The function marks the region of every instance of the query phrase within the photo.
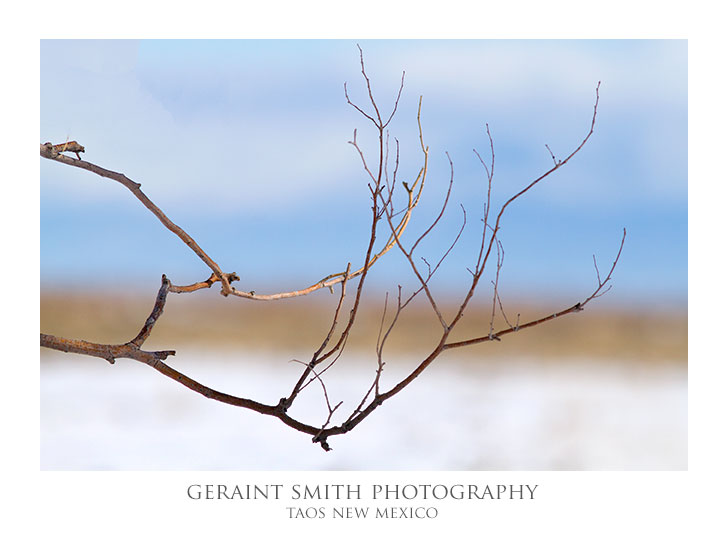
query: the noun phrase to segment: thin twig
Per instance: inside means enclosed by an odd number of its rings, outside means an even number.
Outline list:
[[[489,335],[492,339],[494,330],[494,323],[496,312],[495,308],[498,294],[499,277],[504,260],[504,250],[500,241],[498,239],[496,243],[497,249],[497,259],[495,279],[492,283],[494,287],[493,291],[492,306]]]
[[[157,297],[152,311],[139,333],[129,344],[139,347],[144,343],[151,333],[156,322],[163,312],[170,283],[166,276],[162,274],[162,283],[157,295]]]

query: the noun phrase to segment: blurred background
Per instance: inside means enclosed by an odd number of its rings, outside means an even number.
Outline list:
[[[602,274],[609,270],[625,226],[629,234],[609,292],[580,313],[467,350],[447,352],[418,379],[347,436],[330,440],[334,451],[326,453],[277,421],[207,400],[136,362],[121,361],[112,367],[100,359],[41,350],[41,469],[687,469],[687,41],[365,41],[41,41],[41,142],[75,140],[87,147],[83,159],[127,175],[176,223],[184,228],[224,269],[242,276],[236,287],[261,293],[298,289],[362,261],[370,225],[369,194],[361,160],[349,142],[354,132],[369,161],[376,161],[376,130],[345,101],[344,81],[353,102],[370,111],[357,45],[361,46],[378,106],[388,116],[406,70],[401,100],[389,129],[391,152],[399,142],[399,179],[412,182],[422,164],[416,117],[421,94],[424,141],[430,152],[428,185],[404,240],[410,243],[436,218],[448,185],[452,157],[455,182],[445,219],[420,246],[420,254],[433,265],[451,244],[467,212],[466,230],[432,281],[433,291],[450,315],[466,291],[477,250],[486,176],[473,148],[489,162],[488,124],[495,145],[494,209],[553,165],[546,143],[557,158],[565,158],[588,133],[599,80],[600,98],[595,133],[574,159],[507,209],[500,231],[506,256],[498,285],[507,316],[527,321],[568,307],[590,295],[596,286],[595,256]],[[41,158],[41,332],[105,343],[122,343],[135,336],[152,307],[162,272],[178,285],[204,280],[210,275],[204,263],[118,183]],[[145,347],[178,350],[170,365],[213,388],[273,404],[288,392],[302,369],[292,360],[307,360],[326,334],[338,295],[327,291],[300,299],[267,303],[222,297],[213,289],[169,297],[165,313]],[[346,417],[370,385],[376,366],[374,347],[386,295],[417,288],[402,255],[393,249],[370,274],[360,320],[342,359],[327,375],[328,393]],[[383,386],[397,384],[435,344],[438,322],[425,302],[414,301],[388,344]],[[489,332],[493,270],[486,275],[456,340]],[[292,413],[312,422],[326,420],[321,388],[312,383]],[[59,57],[83,58],[70,64]]]

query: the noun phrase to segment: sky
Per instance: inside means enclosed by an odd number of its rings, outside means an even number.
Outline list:
[[[83,159],[129,176],[177,224],[184,228],[224,270],[240,273],[239,289],[274,292],[300,288],[363,260],[370,224],[369,192],[360,157],[350,142],[354,134],[370,162],[376,159],[376,129],[345,100],[344,82],[352,101],[369,111],[357,44],[361,46],[372,88],[382,113],[390,113],[405,70],[403,92],[389,130],[392,154],[395,138],[400,144],[399,180],[412,182],[422,163],[417,130],[417,106],[421,95],[424,143],[430,148],[428,185],[404,241],[411,243],[436,218],[450,178],[449,154],[454,170],[454,188],[444,220],[421,245],[421,255],[433,264],[451,244],[467,212],[465,231],[436,276],[435,287],[443,295],[456,297],[466,289],[481,233],[480,219],[487,179],[473,148],[489,162],[488,124],[495,148],[494,208],[553,165],[546,143],[558,159],[575,149],[589,130],[598,82],[600,99],[594,135],[575,158],[511,206],[503,217],[501,233],[505,254],[499,289],[504,297],[557,296],[568,302],[590,295],[595,285],[594,254],[602,273],[609,269],[625,227],[629,235],[607,299],[616,304],[687,303],[687,41],[629,40],[482,40],[130,41],[41,41],[40,47],[40,142],[74,140],[87,147]],[[162,272],[179,284],[207,279],[210,270],[122,186],[82,170],[41,159],[40,166],[40,288],[132,288],[154,292]],[[395,291],[397,283],[413,289],[413,279],[400,253],[393,249],[372,273],[370,283],[377,292]],[[84,58],[72,63],[55,61],[59,57]]]

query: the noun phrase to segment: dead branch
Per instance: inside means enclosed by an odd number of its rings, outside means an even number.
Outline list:
[[[585,307],[590,301],[603,295],[609,289],[602,290],[610,280],[616,266],[619,260],[625,243],[626,233],[626,229],[624,228],[619,248],[610,270],[606,278],[602,281],[599,279],[597,286],[593,293],[585,299],[568,308],[533,321],[520,325],[511,326],[494,334],[493,337],[498,338],[504,335],[520,331],[524,329],[540,325],[544,323],[571,313],[583,311]],[[447,344],[443,347],[445,350],[466,346],[493,340],[489,336],[485,336]]]
[[[47,159],[84,169],[122,184],[134,194],[164,225],[198,255],[202,261],[212,269],[213,273],[207,280],[186,285],[170,285],[169,291],[176,293],[186,293],[209,288],[217,282],[221,282],[223,287],[221,293],[226,296],[231,295],[252,300],[270,301],[304,296],[324,288],[331,288],[343,281],[345,273],[341,272],[327,275],[316,283],[302,289],[269,294],[258,294],[254,291],[241,291],[231,286],[232,282],[241,280],[235,272],[229,273],[222,272],[218,264],[180,227],[172,222],[161,209],[152,202],[141,190],[141,184],[133,181],[120,173],[106,169],[86,161],[75,160],[60,153],[58,146],[50,143],[40,144],[40,155]],[[403,234],[419,201],[427,171],[427,152],[422,169],[413,183],[412,190],[409,194],[408,204],[402,217],[395,230],[398,236]],[[380,251],[370,256],[368,264],[348,274],[348,279],[355,278],[371,267],[394,246],[393,235]]]
[[[341,286],[341,293],[338,304],[335,311],[331,326],[325,338],[317,350],[314,352],[312,357],[290,394],[287,398],[281,399],[280,403],[284,406],[286,410],[290,407],[297,396],[305,386],[306,380],[315,367],[319,362],[319,357],[328,344],[334,332],[337,325],[340,313],[346,294],[346,286],[350,269],[350,262],[345,272]]]
[[[459,309],[450,323],[450,328],[458,323],[474,294],[488,261],[493,245],[497,239],[497,234],[500,228],[500,221],[508,206],[567,163],[580,151],[593,134],[598,110],[600,81],[599,81],[596,88],[596,97],[590,126],[589,130],[581,142],[564,160],[556,162],[550,169],[535,179],[506,201],[499,210],[486,250],[483,257],[486,233],[489,227],[487,220],[490,204],[489,200],[492,177],[492,172],[488,173],[488,198],[485,218],[483,222],[482,241],[477,264],[469,290],[465,296]],[[490,136],[491,148],[493,152],[493,172],[494,170],[494,150]]]
[[[166,276],[162,274],[162,282],[152,311],[139,332],[131,341],[121,345],[109,345],[94,343],[82,340],[73,340],[45,334],[40,334],[40,346],[65,352],[69,352],[99,357],[105,359],[113,364],[117,358],[128,358],[152,365],[153,363],[175,354],[175,350],[149,352],[141,350],[142,345],[150,335],[152,330],[163,311],[170,284]]]
[[[359,46],[361,73],[367,90],[368,102],[365,107],[352,101],[344,83],[344,95],[347,103],[373,125],[378,138],[378,146],[375,157],[369,160],[359,144],[356,129],[350,142],[361,161],[371,198],[371,225],[359,269],[352,270],[350,261],[344,271],[328,275],[315,284],[299,290],[263,295],[237,290],[230,283],[240,280],[235,272],[225,272],[183,229],[172,222],[141,190],[141,185],[121,174],[80,159],[79,153],[86,150],[75,141],[58,145],[40,144],[40,155],[45,158],[89,171],[122,184],[173,233],[179,237],[213,272],[207,280],[187,285],[173,285],[164,274],[152,311],[135,337],[127,343],[114,345],[69,339],[40,333],[40,345],[50,349],[99,357],[113,363],[119,358],[129,358],[148,365],[169,378],[210,399],[275,417],[291,428],[307,434],[325,450],[329,450],[328,437],[348,433],[391,397],[399,393],[422,373],[444,351],[500,339],[505,335],[542,324],[571,313],[582,311],[587,304],[606,293],[625,243],[625,228],[619,248],[608,274],[602,278],[594,255],[597,288],[584,300],[558,312],[521,324],[519,314],[515,326],[508,320],[498,291],[499,279],[504,259],[504,249],[498,236],[501,220],[508,206],[571,160],[589,140],[594,130],[598,108],[600,81],[596,89],[596,97],[589,130],[581,142],[565,159],[558,160],[546,144],[554,165],[538,177],[530,181],[500,207],[493,226],[489,223],[495,163],[494,143],[488,124],[486,130],[491,155],[489,164],[474,150],[485,171],[486,189],[483,200],[482,229],[473,269],[468,269],[472,277],[459,305],[448,322],[429,283],[457,243],[467,223],[467,213],[462,205],[463,223],[458,233],[436,263],[420,258],[426,266],[425,273],[415,259],[415,250],[440,224],[446,214],[454,183],[454,165],[447,152],[450,169],[449,183],[439,211],[433,221],[409,244],[404,243],[404,233],[421,198],[428,172],[429,148],[424,143],[421,119],[422,98],[420,97],[416,117],[423,164],[411,184],[401,180],[405,202],[403,207],[395,207],[400,150],[397,139],[393,175],[389,176],[389,133],[387,129],[398,109],[404,84],[404,73],[390,113],[384,119],[373,93],[371,81],[366,71],[363,52]],[[141,349],[163,312],[169,292],[182,294],[212,287],[218,281],[222,287],[222,296],[232,295],[252,300],[274,300],[302,296],[325,287],[341,286],[340,293],[329,327],[321,343],[307,361],[294,359],[305,367],[287,396],[272,405],[214,390],[179,372],[163,362],[175,350],[147,351]],[[398,285],[396,308],[391,318],[387,320],[389,301],[387,292],[375,347],[375,363],[372,381],[356,406],[339,425],[332,424],[334,415],[344,403],[330,400],[323,376],[343,355],[347,341],[355,326],[368,273],[381,258],[394,247],[402,253],[418,283],[406,299],[402,298],[402,286]],[[411,372],[386,391],[382,386],[381,379],[386,362],[384,354],[387,341],[397,325],[406,307],[422,292],[443,328],[439,340]],[[489,331],[481,336],[457,341],[449,340],[473,298],[495,247],[496,260]],[[305,423],[290,416],[288,411],[306,387],[316,380],[321,386],[327,413],[326,421],[317,425]],[[494,322],[497,304],[509,328],[495,332]],[[385,243],[380,249],[376,246],[379,228],[382,218],[385,222]],[[352,295],[348,295],[349,284],[354,278],[358,279]],[[74,152],[79,159],[73,159],[62,153]],[[351,298],[347,316],[342,310]]]
[[[217,279],[221,281],[223,286],[222,293],[226,295],[232,291],[230,285],[229,275],[222,272],[220,268],[195,241],[183,229],[172,222],[141,190],[141,184],[131,180],[123,174],[108,170],[86,161],[75,160],[59,153],[51,143],[40,144],[40,153],[42,157],[87,170],[106,178],[116,181],[129,189],[134,196],[161,221],[163,225],[180,238],[188,247],[192,249],[205,264],[210,267]]]

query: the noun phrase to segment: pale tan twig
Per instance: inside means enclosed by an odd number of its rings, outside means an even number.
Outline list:
[[[181,286],[170,284],[169,288],[169,292],[176,293],[187,293],[209,288],[217,282],[222,281],[216,274],[212,273],[208,279],[202,282],[198,282],[193,284]],[[239,281],[240,279],[238,275],[234,272],[232,273],[225,273],[229,282]]]
[[[494,329],[494,322],[496,314],[496,303],[498,296],[499,275],[504,261],[504,250],[501,243],[499,239],[496,241],[497,253],[497,258],[495,280],[492,282],[494,287],[493,291],[492,306],[489,335],[491,338],[500,340],[493,335]]]

